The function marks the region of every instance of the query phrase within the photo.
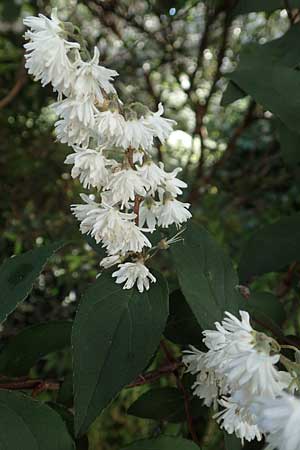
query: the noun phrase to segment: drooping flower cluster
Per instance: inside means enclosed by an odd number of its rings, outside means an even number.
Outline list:
[[[207,330],[203,332],[204,337],[203,341],[207,348],[207,352],[200,351],[193,347],[184,354],[183,360],[188,372],[196,375],[196,381],[193,387],[194,394],[202,399],[206,406],[213,406],[217,411],[214,416],[220,426],[230,434],[235,433],[238,438],[249,441],[256,439],[260,441],[266,433],[269,444],[268,449],[289,450],[295,450],[300,447],[300,432],[290,433],[294,419],[300,419],[300,400],[294,399],[291,393],[296,389],[294,375],[278,369],[278,364],[281,357],[279,344],[271,338],[263,333],[255,331],[251,326],[249,314],[244,311],[240,311],[241,320],[227,312],[223,321],[215,324],[217,330]],[[272,423],[272,408],[277,408],[278,418]],[[290,447],[287,444],[287,439],[283,438],[283,434],[289,434]]]
[[[101,267],[106,268],[118,264],[118,270],[113,273],[117,283],[124,283],[124,289],[130,289],[136,283],[140,293],[156,280],[145,265],[152,245],[148,236],[158,227],[166,228],[173,224],[179,227],[191,217],[188,203],[183,203],[177,199],[187,185],[177,177],[181,169],[177,168],[171,172],[166,171],[163,164],[157,165],[150,157],[156,142],[164,143],[173,129],[175,121],[162,117],[164,110],[160,103],[157,112],[152,113],[146,106],[136,103],[125,106],[119,99],[112,83],[118,73],[99,65],[100,51],[95,47],[93,57],[86,60],[82,55],[86,52],[76,40],[72,32],[73,26],[58,19],[56,10],[52,10],[51,19],[40,14],[39,17],[28,17],[23,21],[30,30],[25,33],[26,43],[26,67],[36,80],[41,80],[43,87],[50,82],[58,95],[58,101],[52,106],[59,117],[55,125],[57,139],[73,148],[73,152],[67,156],[65,163],[72,165],[71,174],[73,178],[78,178],[85,189],[96,189],[96,196],[82,195],[83,204],[72,205],[72,212],[80,222],[81,233],[89,234],[106,249],[108,256],[101,261]]]

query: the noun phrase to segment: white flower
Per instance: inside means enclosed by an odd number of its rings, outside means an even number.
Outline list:
[[[140,149],[146,150],[151,148],[153,143],[153,134],[151,130],[144,123],[143,118],[139,119],[125,120],[124,132],[122,136],[116,138],[116,145],[125,149],[132,148],[137,149],[142,148]]]
[[[89,212],[100,206],[97,202],[96,202],[90,197],[85,194],[80,194],[81,199],[86,203],[84,204],[71,205],[71,209],[76,218],[81,222],[83,222],[86,218],[88,216]],[[82,233],[84,234],[90,232],[91,228],[90,224],[86,225],[88,224],[82,225],[82,223],[80,228]]]
[[[66,118],[59,120],[55,123],[55,131],[57,138],[61,143],[65,143],[69,145],[81,145],[85,147],[89,145],[90,138],[92,137],[91,130],[78,121],[78,119],[70,121]]]
[[[155,230],[156,222],[157,222],[156,217],[156,213],[158,205],[158,203],[151,197],[146,197],[141,203],[139,209],[139,226],[142,227],[146,224],[146,225],[149,229],[149,230],[153,231]]]
[[[67,156],[65,160],[66,164],[74,164],[71,173],[72,178],[76,178],[78,177],[84,188],[96,187],[99,188],[105,185],[108,181],[109,171],[106,166],[111,165],[111,160],[106,159],[106,157],[102,155],[101,151],[97,151],[92,149],[83,149],[79,147],[73,147],[75,152]]]
[[[124,117],[116,111],[106,110],[108,111],[99,112],[96,116],[96,127],[99,134],[99,139],[102,143],[102,141],[108,141],[108,143],[115,144],[116,140],[122,139],[123,135],[124,135],[125,121]]]
[[[192,216],[188,209],[191,205],[188,203],[183,203],[173,198],[166,198],[163,204],[158,207],[157,213],[158,225],[166,228],[173,224],[179,225],[187,221]]]
[[[146,126],[153,130],[154,136],[158,138],[163,144],[173,130],[173,126],[177,124],[174,120],[168,119],[161,117],[164,111],[163,105],[160,102],[158,106],[158,110],[156,113],[152,113],[146,116],[144,120]]]
[[[165,179],[165,171],[151,160],[147,160],[140,168],[140,166],[136,166],[137,171],[142,179],[147,181],[148,183],[151,187],[151,193],[154,193],[157,189],[157,187],[163,183]]]
[[[76,67],[69,61],[68,53],[71,49],[80,48],[78,43],[69,42],[64,39],[65,35],[62,22],[57,17],[57,10],[53,8],[50,19],[39,13],[39,17],[35,17],[29,16],[24,19],[24,24],[32,30],[25,33],[25,38],[30,41],[24,45],[26,52],[25,56],[26,62],[25,66],[28,70],[28,73],[33,75],[35,80],[40,80],[43,86],[51,83],[54,89],[60,93],[68,94],[72,84]]]
[[[142,229],[137,226],[132,222],[127,222],[121,233],[115,234],[113,239],[111,235],[106,237],[104,240],[104,246],[106,247],[109,254],[121,253],[124,256],[127,252],[140,253],[145,246],[151,248],[151,243],[145,235],[143,234]]]
[[[220,393],[226,393],[225,385],[222,378],[218,377],[215,371],[206,367],[206,355],[207,354],[190,345],[190,350],[184,351],[183,362],[187,367],[187,372],[197,375],[196,381],[192,387],[193,389],[193,394],[204,400],[203,404],[209,407],[213,404],[215,408],[217,404],[217,399]]]
[[[121,256],[119,255],[111,255],[113,256],[109,256],[102,259],[100,263],[100,266],[106,269],[107,269],[121,262]]]
[[[241,439],[244,444],[244,440],[249,441],[256,439],[259,441],[262,439],[262,434],[256,422],[256,416],[251,411],[249,407],[252,400],[244,391],[236,391],[228,398],[224,398],[219,401],[219,403],[224,409],[214,416],[221,427],[227,431],[227,433],[231,434],[235,433],[237,437]]]
[[[146,189],[149,189],[149,184],[147,180],[143,180],[141,176],[139,176],[138,172],[130,168],[114,172],[111,177],[111,178],[105,189],[111,191],[115,202],[121,202],[122,207],[127,206],[129,201],[134,201],[136,194],[142,196],[146,196]]]
[[[150,282],[156,282],[156,278],[152,275],[148,268],[141,262],[137,262],[133,263],[128,262],[123,264],[118,264],[119,270],[115,271],[112,276],[116,278],[116,283],[120,284],[125,282],[123,289],[131,289],[136,283],[138,290],[142,293],[144,289],[148,290],[150,286]]]
[[[60,116],[66,120],[68,124],[75,124],[75,126],[81,127],[83,123],[85,127],[93,128],[95,119],[95,115],[97,112],[97,110],[92,99],[89,97],[82,99],[76,97],[72,96],[52,105],[53,109],[55,110],[56,114]]]
[[[88,99],[95,103],[102,105],[104,99],[102,90],[107,94],[111,93],[115,93],[115,89],[111,83],[114,77],[118,75],[117,71],[108,69],[99,65],[99,60],[100,54],[98,48],[94,47],[94,57],[88,62],[80,61],[78,70],[77,68],[76,79],[74,85],[74,93],[77,99],[84,100]]]
[[[181,180],[177,178],[178,173],[182,171],[182,169],[181,168],[177,168],[170,172],[165,172],[164,170],[165,175],[164,182],[164,191],[166,191],[173,195],[175,197],[182,194],[183,193],[182,188],[186,188],[187,184]],[[160,163],[161,168],[163,169],[163,163]]]
[[[300,446],[300,399],[285,394],[280,397],[275,399],[270,399],[258,398],[253,410],[256,415],[258,425],[267,435],[266,439],[268,444],[266,450],[299,450]]]

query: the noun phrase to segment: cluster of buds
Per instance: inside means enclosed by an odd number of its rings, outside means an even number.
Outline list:
[[[60,22],[54,9],[50,19],[44,16],[24,18],[24,24],[30,29],[25,33],[26,67],[36,80],[40,80],[43,86],[50,83],[58,94],[58,101],[52,106],[60,119],[55,123],[56,136],[59,141],[72,147],[73,152],[67,156],[65,162],[72,165],[71,176],[79,179],[85,189],[93,189],[93,195],[81,194],[83,203],[71,206],[73,213],[80,222],[80,229],[82,233],[90,234],[108,253],[99,265],[105,269],[118,264],[118,269],[113,274],[117,283],[124,283],[124,289],[130,289],[136,284],[140,292],[149,288],[151,282],[157,281],[145,264],[153,250],[149,237],[158,227],[166,228],[173,224],[178,228],[191,217],[188,203],[183,203],[177,199],[187,185],[176,176],[182,170],[178,168],[168,173],[161,162],[158,166],[152,159],[156,142],[164,143],[172,131],[175,121],[162,117],[164,110],[160,103],[157,112],[151,112],[146,106],[139,103],[124,105],[117,95],[113,82],[118,73],[99,65],[100,52],[95,46],[93,58],[90,56],[82,39],[71,23]]]

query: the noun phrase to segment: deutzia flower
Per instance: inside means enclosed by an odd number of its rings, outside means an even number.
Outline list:
[[[114,241],[110,236],[104,240],[104,244],[107,249],[109,254],[121,253],[124,256],[127,252],[140,253],[143,249],[145,247],[151,248],[151,243],[148,239],[143,233],[143,229],[136,226],[134,222],[127,222],[122,232],[116,235]]]
[[[161,117],[164,111],[162,103],[159,103],[157,112],[147,115],[144,121],[147,126],[153,131],[154,136],[158,138],[163,144],[167,138],[168,138],[173,129],[173,126],[176,125],[176,121],[168,119]]]
[[[130,147],[136,149],[140,149],[147,150],[152,147],[153,143],[153,134],[151,130],[147,127],[142,119],[135,118],[130,120],[126,120],[125,122],[123,135],[117,136],[115,141],[116,145],[126,149]]]
[[[147,159],[141,167],[140,166],[136,166],[136,168],[141,178],[147,181],[151,187],[151,193],[153,193],[157,190],[158,186],[162,184],[164,182],[166,175],[164,170],[152,161],[153,160]]]
[[[147,191],[150,188],[149,183],[140,176],[139,176],[138,172],[130,168],[114,172],[110,180],[104,189],[111,191],[113,198],[116,203],[121,202],[122,207],[127,206],[129,201],[134,201],[136,194],[141,196],[145,196]]]
[[[299,450],[300,446],[300,399],[286,394],[285,394],[275,399],[258,398],[253,408],[253,410],[257,418],[258,425],[267,435],[266,440],[268,444],[266,450]]]
[[[188,210],[189,206],[190,208],[190,203],[183,203],[179,201],[174,198],[167,196],[169,197],[165,198],[163,204],[158,207],[157,212],[158,225],[166,228],[173,224],[177,225],[177,226],[185,222],[190,218],[191,218],[191,214]]]
[[[97,111],[93,101],[89,97],[82,99],[75,97],[69,97],[60,102],[56,103],[52,106],[58,116],[66,119],[69,124],[71,123],[82,124],[86,127],[94,127],[94,118]]]
[[[90,188],[90,186],[99,188],[107,183],[108,179],[109,171],[107,168],[107,166],[112,164],[111,160],[107,160],[105,156],[102,155],[101,151],[97,151],[92,149],[83,149],[79,147],[73,147],[75,152],[67,156],[65,160],[65,164],[73,164],[73,167],[71,173],[72,178],[78,178],[82,184],[84,188]]]
[[[115,264],[119,264],[121,261],[121,256],[119,255],[111,255],[113,256],[109,256],[102,259],[100,263],[100,266],[106,269],[107,269],[115,265]]]
[[[221,412],[217,413],[214,417],[223,429],[224,429],[230,434],[235,433],[237,437],[241,439],[243,444],[244,440],[251,441],[256,438],[259,442],[262,438],[262,434],[256,422],[256,416],[250,411],[249,406],[252,400],[244,391],[235,391],[231,397],[219,400],[219,404],[224,408]]]
[[[85,147],[88,147],[91,136],[91,131],[88,127],[84,127],[82,123],[80,123],[78,119],[73,119],[71,122],[68,118],[64,118],[59,120],[55,123],[55,133],[57,138],[61,143],[65,143],[69,145],[81,145]]]
[[[107,94],[116,92],[112,84],[111,83],[118,74],[115,70],[108,69],[99,65],[100,54],[98,48],[94,46],[94,56],[89,62],[80,61],[79,68],[77,69],[76,78],[74,84],[74,91],[77,99],[85,100],[89,99],[93,102],[101,106],[104,100],[103,91]]]
[[[155,230],[156,222],[157,222],[156,218],[156,214],[158,206],[158,202],[157,202],[151,197],[147,197],[142,201],[140,205],[139,212],[139,226],[142,227],[146,224],[146,225],[149,229],[149,230],[153,231]]]
[[[182,189],[186,188],[187,184],[181,180],[177,178],[178,172],[179,174],[182,170],[181,168],[177,168],[170,172],[163,172],[165,173],[164,186],[164,190],[168,192],[174,196],[175,197],[182,194],[183,193]],[[163,164],[161,163],[160,165],[163,170]]]
[[[96,116],[96,127],[99,135],[99,139],[101,142],[106,141],[114,145],[117,136],[120,140],[124,134],[125,120],[123,116],[116,111],[106,110],[108,111],[99,112]]]
[[[150,286],[150,282],[156,282],[156,278],[152,275],[148,268],[140,261],[133,263],[129,262],[122,264],[118,264],[119,270],[115,271],[112,276],[116,278],[116,283],[120,284],[125,282],[124,289],[131,289],[136,283],[138,290],[142,293],[144,289],[148,290]]]
[[[79,43],[69,42],[64,38],[65,34],[62,23],[57,17],[57,10],[53,8],[50,19],[41,14],[37,17],[27,16],[23,21],[25,25],[32,30],[25,33],[25,38],[30,41],[24,45],[26,52],[25,56],[26,62],[25,66],[28,70],[28,73],[33,75],[35,80],[41,80],[42,86],[51,83],[54,89],[60,93],[67,94],[69,91],[74,78],[75,67],[69,59],[68,54],[71,49],[80,49]]]

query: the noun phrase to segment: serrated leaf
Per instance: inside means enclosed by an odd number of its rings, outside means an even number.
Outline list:
[[[1,288],[0,295],[0,323],[4,321],[7,317],[27,296],[31,290],[35,280],[42,270],[48,259],[65,244],[62,242],[58,242],[38,248],[18,256],[7,259],[0,268],[0,284]]]
[[[172,387],[165,387],[163,388],[158,388],[150,389],[139,397],[128,409],[128,414],[147,419],[152,419],[158,421],[166,421],[172,423],[178,423],[186,420],[186,415],[183,395],[179,389]],[[195,418],[200,416],[203,413],[202,402],[203,401],[191,395],[190,401],[191,415]]]
[[[270,272],[276,272],[282,270],[289,264],[300,259],[300,212],[291,216],[282,218],[278,222],[264,227],[253,234],[245,244],[240,260],[239,268],[239,272],[241,283],[247,283],[252,277],[261,275]]]
[[[17,376],[26,375],[28,372],[40,358],[50,353],[61,350],[70,346],[72,323],[71,321],[54,321],[50,322],[34,325],[23,330],[17,335],[9,339],[8,343],[4,347],[0,353],[0,372],[6,375]]]
[[[203,338],[201,329],[189,305],[180,290],[176,290],[170,294],[169,303],[170,301],[170,311],[166,328],[164,332],[165,337],[176,344],[183,345],[187,345],[191,344],[200,346]]]
[[[278,298],[272,294],[268,292],[251,291],[249,299],[245,300],[245,309],[250,312],[251,315],[258,319],[260,319],[265,322],[270,320],[279,326],[282,325],[286,318],[285,310],[283,306],[280,302]]]
[[[122,450],[199,450],[199,448],[196,444],[189,440],[178,437],[165,436],[161,436],[154,439],[146,439],[137,441],[132,443],[127,446],[122,448]]]
[[[213,327],[215,322],[223,319],[224,311],[229,311],[234,314],[238,313],[239,308],[242,303],[242,298],[236,288],[238,284],[238,279],[229,257],[225,255],[223,251],[216,243],[211,236],[202,226],[190,223],[187,230],[184,235],[184,242],[175,245],[171,247],[172,255],[182,291],[198,322],[203,329],[208,329]]]
[[[151,286],[150,290],[141,294],[134,288],[128,291],[117,285],[109,275],[103,274],[88,290],[82,299],[74,323],[72,338],[74,367],[75,421],[76,434],[82,434],[102,410],[118,393],[125,386],[141,373],[154,353],[159,343],[168,315],[168,291],[166,283],[158,273],[156,283]]]
[[[25,395],[4,390],[0,390],[0,414],[1,418],[0,425],[0,448],[4,450],[74,450],[74,444],[68,432],[65,424],[58,414],[46,405],[36,401]]]

